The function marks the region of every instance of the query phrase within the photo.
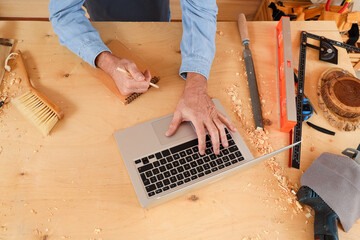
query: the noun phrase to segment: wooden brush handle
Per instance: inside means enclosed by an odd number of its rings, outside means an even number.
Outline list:
[[[30,91],[32,92],[39,98],[49,107],[53,110],[60,120],[64,116],[63,111],[50,100],[44,95],[33,87],[27,73],[21,54],[21,51],[17,50],[15,53],[19,54],[16,56],[17,60],[17,66],[19,74],[20,74],[25,82]]]
[[[244,14],[242,12],[238,17],[238,28],[240,33],[241,39],[243,44],[248,43],[250,42],[249,37],[248,31],[246,18]]]

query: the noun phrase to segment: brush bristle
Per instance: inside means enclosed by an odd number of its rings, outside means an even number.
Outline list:
[[[59,120],[57,115],[52,109],[33,93],[30,91],[12,100],[12,102],[18,110],[38,128],[45,136],[48,135],[51,130]]]

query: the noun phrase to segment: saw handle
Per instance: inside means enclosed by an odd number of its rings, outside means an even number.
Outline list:
[[[246,18],[244,14],[242,13],[240,13],[238,17],[238,28],[240,33],[241,41],[242,39],[242,44],[245,44],[250,42],[249,37],[248,31]]]

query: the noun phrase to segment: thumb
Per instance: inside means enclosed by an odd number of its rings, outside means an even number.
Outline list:
[[[145,81],[145,77],[141,71],[137,68],[136,64],[132,63],[127,65],[127,69],[133,78],[137,81]]]
[[[181,113],[175,112],[171,123],[168,130],[165,134],[165,135],[169,137],[170,136],[171,136],[176,132],[182,121],[182,118]]]

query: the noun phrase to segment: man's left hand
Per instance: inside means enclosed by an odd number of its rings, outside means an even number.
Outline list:
[[[183,121],[191,121],[196,131],[198,137],[199,151],[201,155],[205,155],[206,143],[206,135],[205,128],[206,128],[211,138],[214,153],[218,155],[220,152],[220,140],[223,147],[228,147],[228,143],[224,127],[225,126],[233,132],[237,131],[235,127],[227,117],[217,110],[213,102],[206,92],[207,86],[206,78],[202,75],[197,73],[188,73],[187,76],[186,85],[182,96],[178,104],[168,131],[166,132],[166,136],[170,136],[174,134]]]

